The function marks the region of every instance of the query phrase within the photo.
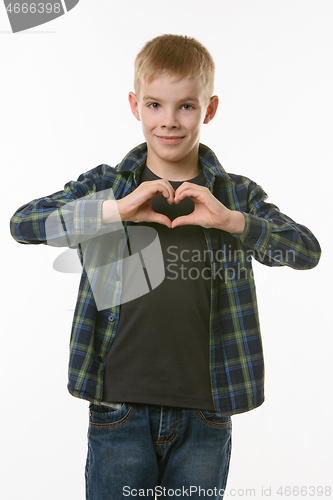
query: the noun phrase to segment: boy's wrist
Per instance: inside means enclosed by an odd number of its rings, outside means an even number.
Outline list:
[[[106,224],[119,221],[121,220],[121,218],[117,204],[117,200],[105,200],[102,205],[101,218],[102,224]]]
[[[228,223],[223,229],[224,230],[232,234],[239,234],[243,233],[245,226],[245,217],[243,213],[235,210],[231,210],[230,213],[230,219]]]

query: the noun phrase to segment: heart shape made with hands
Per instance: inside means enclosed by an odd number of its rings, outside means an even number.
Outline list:
[[[154,214],[163,215],[163,222],[161,219],[160,222],[170,228],[174,228],[183,225],[205,225],[208,221],[208,212],[203,196],[206,197],[210,193],[208,189],[191,183],[190,186],[184,187],[180,190],[183,184],[173,191],[174,198],[172,200],[168,200],[163,194],[151,200],[151,208]],[[204,189],[197,189],[198,186]]]
[[[230,227],[231,218],[235,217],[230,215],[232,211],[222,204],[211,192],[206,186],[185,181],[175,190],[167,180],[160,179],[156,181],[144,182],[129,195],[119,201],[127,204],[126,219],[135,222],[148,222],[163,224],[170,228],[174,228],[183,225],[197,225],[206,228],[212,228],[230,230],[235,226]],[[183,202],[181,210],[176,206]],[[126,201],[130,202],[128,205]]]

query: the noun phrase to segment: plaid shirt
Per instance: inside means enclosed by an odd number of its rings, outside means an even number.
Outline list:
[[[210,364],[211,386],[216,412],[222,415],[230,415],[251,410],[264,402],[264,365],[255,286],[251,264],[252,257],[268,266],[286,265],[296,269],[309,269],[316,266],[320,257],[320,246],[311,232],[305,227],[294,222],[274,205],[266,202],[267,195],[256,183],[243,176],[226,173],[213,152],[201,143],[199,149],[199,160],[207,181],[206,185],[216,198],[231,210],[241,211],[245,217],[245,228],[242,234],[232,234],[213,228],[204,231],[211,258]],[[136,188],[147,156],[147,147],[144,143],[134,149],[114,168],[103,164],[81,175],[78,179],[65,185],[64,189],[48,197],[36,199],[17,210],[11,219],[11,234],[18,242],[28,244],[46,243],[57,246],[77,247],[83,268],[71,333],[68,390],[72,395],[98,404],[102,401],[105,359],[114,340],[119,320],[121,297],[121,256],[124,246],[122,238],[111,238],[115,230],[125,229],[129,223],[116,222],[104,226],[101,221],[101,210],[103,201],[111,196],[98,196],[111,191],[115,199],[121,199]],[[108,289],[114,300],[112,307],[97,306],[91,285],[97,268],[102,267],[100,254],[105,261],[106,256],[112,262],[104,276]],[[101,244],[108,247],[107,255],[101,251]],[[46,220],[52,221],[47,228]]]

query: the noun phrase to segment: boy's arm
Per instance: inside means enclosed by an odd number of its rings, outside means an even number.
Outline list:
[[[75,247],[79,243],[93,237],[103,231],[112,231],[110,224],[104,226],[101,219],[102,205],[105,199],[114,197],[111,189],[99,191],[102,181],[105,164],[100,166],[80,176],[77,181],[72,181],[66,184],[63,190],[46,197],[36,199],[22,206],[15,212],[10,221],[10,230],[14,239],[20,243],[27,244],[37,244],[46,243],[53,246],[62,246]],[[123,229],[119,218],[114,221],[115,225],[114,229]]]
[[[175,219],[171,227],[187,224],[194,224],[223,230],[240,239],[245,247],[253,252],[253,257],[265,265],[274,266],[285,265],[297,269],[311,269],[318,264],[321,253],[320,245],[312,233],[305,226],[298,224],[281,212],[275,205],[265,202],[267,195],[256,183],[244,178],[247,182],[247,198],[238,211],[226,208],[207,188],[190,183],[183,183],[177,190],[175,194],[175,202],[177,203],[185,197],[189,197],[195,202],[195,209],[191,214]]]
[[[271,266],[285,265],[297,269],[309,269],[313,268],[318,264],[321,254],[321,249],[319,243],[311,231],[306,227],[293,221],[290,217],[280,212],[277,206],[266,202],[267,195],[259,185],[251,181],[248,190],[249,195],[248,200],[248,208],[247,212],[243,212],[245,219],[245,226],[243,232],[235,236],[239,238],[246,248],[253,250],[255,259],[266,265]]]

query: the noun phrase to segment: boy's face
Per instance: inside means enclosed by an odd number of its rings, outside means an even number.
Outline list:
[[[148,84],[141,83],[139,98],[131,92],[129,96],[132,111],[135,117],[142,122],[143,133],[148,145],[148,156],[150,164],[163,163],[164,167],[170,163],[181,162],[182,165],[192,162],[197,166],[198,160],[198,150],[200,133],[203,123],[208,123],[215,114],[218,102],[216,95],[208,103],[202,79],[185,79],[174,81],[166,74],[157,78]]]

